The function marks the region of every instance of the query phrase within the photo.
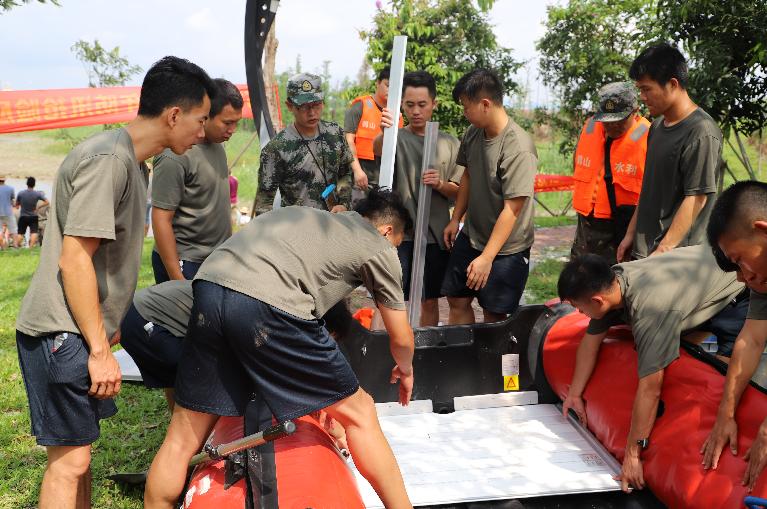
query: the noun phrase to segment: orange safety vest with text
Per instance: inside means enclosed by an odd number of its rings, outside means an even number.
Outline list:
[[[351,106],[360,101],[362,105],[362,115],[358,124],[355,136],[355,145],[358,159],[372,160],[376,159],[373,150],[373,141],[382,131],[380,126],[381,116],[381,112],[371,95],[356,97],[350,104]],[[403,126],[402,114],[399,117],[399,127]]]
[[[582,130],[574,156],[574,177],[573,206],[578,213],[588,217],[592,212],[595,218],[611,219],[611,210],[604,178],[604,149],[606,137],[602,123],[591,118],[587,121]],[[611,145],[610,156],[611,170],[617,206],[626,205],[637,205],[644,171],[650,122],[642,116],[636,115],[633,124],[623,136],[614,140]]]

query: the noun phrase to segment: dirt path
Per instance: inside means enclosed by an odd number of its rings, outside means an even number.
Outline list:
[[[45,148],[54,143],[52,139],[27,133],[7,134],[0,135],[0,174],[10,178],[25,178],[29,176],[33,176],[41,180],[51,180],[55,174],[63,158],[62,156],[45,154]]]

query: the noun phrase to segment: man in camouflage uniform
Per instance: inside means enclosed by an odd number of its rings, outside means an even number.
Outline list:
[[[286,106],[295,115],[295,122],[276,135],[262,150],[255,209],[255,216],[271,211],[276,193],[279,189],[283,206],[300,205],[336,212],[350,210],[352,177],[351,164],[354,159],[341,127],[337,124],[320,120],[324,105],[320,78],[315,75],[303,73],[294,76],[288,81]]]

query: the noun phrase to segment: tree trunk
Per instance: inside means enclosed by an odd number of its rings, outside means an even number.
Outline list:
[[[757,180],[749,157],[747,153],[746,148],[737,129],[734,129],[736,138],[741,154],[744,165],[749,175],[750,179]]]
[[[272,120],[273,124],[278,131],[284,128],[281,121],[279,111],[280,105],[276,101],[274,90],[277,85],[275,74],[276,54],[278,46],[275,29],[276,23],[276,19],[272,24],[266,40],[264,52],[264,61],[263,70],[265,87],[267,88],[266,93],[268,110]]]

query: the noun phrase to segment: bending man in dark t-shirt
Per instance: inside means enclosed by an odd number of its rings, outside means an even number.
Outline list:
[[[751,290],[750,304],[746,322],[736,339],[715,424],[702,448],[704,469],[716,468],[723,448],[728,444],[733,455],[738,455],[738,431],[735,415],[742,394],[758,367],[767,342],[767,183],[753,181],[737,182],[725,191],[715,203],[707,230],[708,240],[713,247],[715,256],[722,270],[736,273],[739,280],[744,281]],[[765,419],[743,459],[748,462],[742,482],[752,489],[767,461],[767,415]]]
[[[644,486],[640,454],[649,445],[649,438],[655,419],[665,368],[679,357],[680,338],[684,332],[704,330],[716,334],[720,351],[727,354],[744,322],[748,303],[747,294],[733,273],[726,273],[719,269],[708,245],[700,245],[676,249],[661,256],[610,266],[602,257],[590,254],[575,258],[566,264],[559,278],[558,291],[561,299],[570,303],[592,319],[578,348],[574,374],[563,408],[564,415],[572,408],[585,425],[587,414],[583,394],[597,361],[601,345],[612,325],[624,323],[631,327],[637,354],[639,379],[621,473],[623,491]],[[708,335],[695,334],[701,340]]]
[[[200,267],[193,285],[193,308],[176,381],[176,403],[166,437],[150,469],[145,491],[145,506],[149,509],[172,509],[183,489],[189,460],[200,448],[220,415],[242,415],[253,391],[262,396],[277,421],[292,419],[323,409],[344,427],[354,462],[388,508],[411,508],[397,463],[381,430],[372,398],[361,388],[353,371],[319,318],[362,283],[372,293],[389,334],[391,355],[396,363],[391,372],[390,382],[400,381],[400,403],[408,404],[412,393],[414,340],[405,310],[400,263],[395,249],[401,242],[409,222],[408,213],[395,193],[373,190],[357,205],[357,212],[333,213],[294,205],[260,215],[213,252]]]
[[[638,204],[625,236],[616,252],[618,262],[660,254],[678,247],[701,244],[704,240],[706,227],[722,175],[721,155],[723,138],[721,131],[713,119],[692,101],[686,90],[688,75],[687,62],[677,49],[666,43],[645,49],[633,62],[629,72],[640,92],[640,98],[648,108],[651,116],[656,117],[649,132],[644,176]]]

